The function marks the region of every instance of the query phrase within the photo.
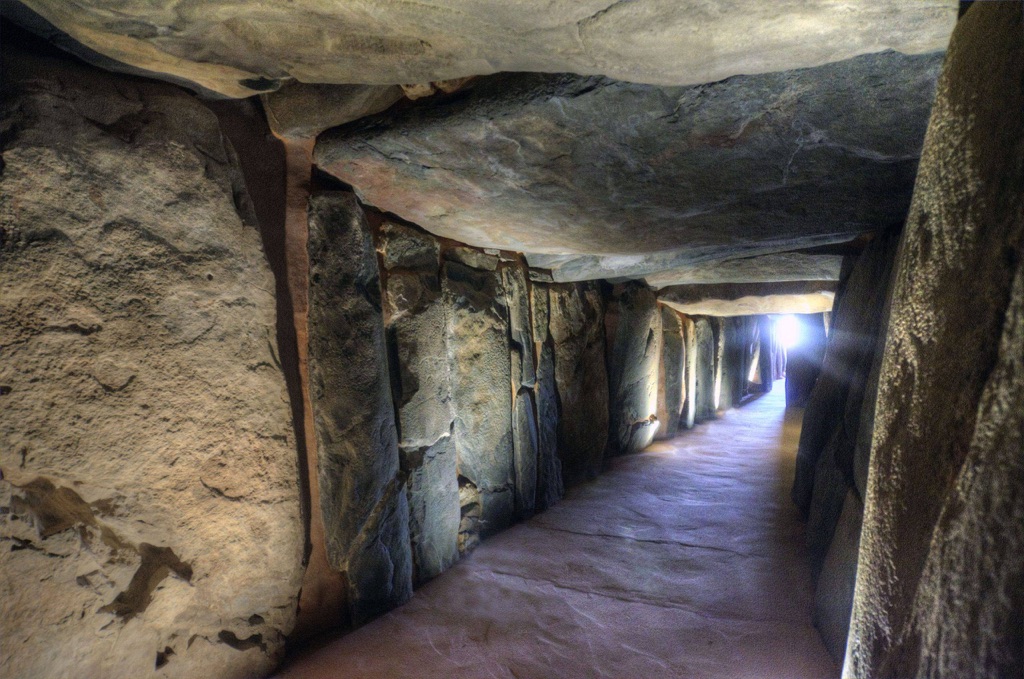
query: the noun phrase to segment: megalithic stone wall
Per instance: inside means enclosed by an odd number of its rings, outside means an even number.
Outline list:
[[[629,283],[616,286],[611,303],[615,308],[614,339],[609,337],[608,357],[610,397],[610,426],[609,449],[612,453],[628,453],[640,451],[651,443],[661,424],[656,417],[659,366],[662,340],[662,317],[655,294],[645,284]]]
[[[309,201],[310,298],[309,327],[310,394],[317,437],[320,508],[325,526],[327,553],[331,566],[346,575],[349,587],[349,617],[357,625],[407,600],[412,592],[412,557],[409,539],[409,510],[404,481],[399,474],[399,454],[385,341],[378,262],[364,214],[352,192],[317,193]]]
[[[688,429],[694,428],[696,419],[697,371],[698,367],[697,356],[696,326],[694,320],[689,316],[681,315],[684,340],[684,398],[681,416],[680,425]]]
[[[813,575],[817,583],[815,621],[831,653],[840,661],[844,656],[855,576],[863,498],[855,482],[855,451],[870,447],[871,426],[863,427],[860,420],[873,417],[878,373],[885,330],[884,318],[892,268],[899,240],[898,229],[876,237],[860,255],[848,257],[840,284],[822,368],[804,413],[792,496],[808,522],[807,535]]]
[[[596,476],[602,465],[609,432],[609,383],[605,360],[605,303],[599,285],[592,283],[550,284],[550,333],[554,347],[554,372],[559,405],[559,416],[557,428],[557,446],[564,483],[568,486]]]
[[[38,677],[135,677],[259,676],[274,670],[293,626],[302,573],[303,534],[296,439],[275,330],[275,284],[237,157],[210,109],[178,87],[100,71],[47,53],[22,52],[4,25],[0,210],[0,568],[0,673],[7,679]]]
[[[796,316],[800,329],[799,342],[787,351],[786,374],[786,399],[787,407],[805,407],[819,375],[827,341],[823,314],[802,314]]]
[[[1024,182],[1024,8],[1020,2],[974,2],[959,21],[949,46],[921,159],[914,196],[895,267],[891,308],[880,376],[855,595],[844,675],[852,679],[911,677],[1019,677],[1024,675],[1024,412]]]
[[[716,348],[714,332],[712,326],[715,321],[711,317],[699,316],[694,318],[694,373],[695,377],[693,393],[695,414],[694,421],[698,423],[714,419],[716,410],[714,393],[715,381]]]
[[[662,305],[660,309],[662,318],[662,346],[658,371],[657,414],[659,425],[656,439],[670,439],[678,433],[683,402],[685,373],[684,369],[685,361],[683,338],[683,324],[680,314],[666,305]]]
[[[455,445],[452,435],[451,384],[447,348],[447,310],[442,293],[439,273],[440,249],[437,240],[409,226],[386,222],[378,230],[378,246],[384,273],[384,306],[394,401],[399,435],[400,466],[405,479],[410,514],[409,523],[415,583],[422,583],[450,567],[458,557],[458,533],[461,519]]]

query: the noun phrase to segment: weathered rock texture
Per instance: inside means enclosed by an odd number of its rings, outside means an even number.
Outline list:
[[[848,677],[1009,677],[1024,674],[1024,349],[1024,125],[1024,19],[1020,2],[977,2],[966,12],[953,36],[925,144],[921,169],[895,270],[890,317],[879,386],[856,589],[845,672]]]
[[[784,351],[779,342],[774,321],[770,316],[760,316],[758,320],[758,367],[757,378],[759,391],[763,393],[770,392],[775,381],[783,377],[781,365],[784,360]]]
[[[513,521],[515,504],[515,474],[512,417],[512,371],[510,352],[508,309],[500,272],[475,269],[455,261],[446,261],[443,266],[442,282],[448,314],[448,355],[451,373],[452,405],[462,511],[460,549],[467,550],[479,540],[508,526]]]
[[[320,505],[326,536],[327,555],[331,566],[346,575],[349,585],[348,618],[357,625],[405,601],[411,595],[412,561],[409,538],[409,510],[404,483],[399,474],[399,452],[387,361],[378,264],[367,221],[353,193],[336,191],[316,194],[309,201],[310,294],[309,299],[309,357],[310,395],[316,427]]]
[[[683,330],[682,317],[668,306],[660,306],[662,333],[658,372],[657,408],[656,415],[659,422],[659,428],[655,437],[662,439],[673,438],[678,432],[685,388]]]
[[[827,342],[823,314],[804,314],[795,316],[800,329],[797,344],[787,350],[786,373],[786,397],[787,407],[805,407],[820,373]]]
[[[630,283],[615,287],[609,310],[608,352],[610,425],[609,436],[609,451],[613,453],[628,453],[637,452],[649,446],[661,425],[656,415],[662,336],[661,312],[654,294],[647,286],[640,283]]]
[[[347,85],[312,85],[301,83],[294,83],[261,97],[269,125],[278,136],[289,138],[314,138],[324,130],[356,120],[365,116],[381,112],[403,99],[403,90],[399,86]]]
[[[554,347],[555,368],[554,372],[559,404],[559,418],[557,428],[557,448],[562,467],[563,481],[567,486],[595,476],[600,470],[609,436],[609,385],[605,354],[605,303],[598,284],[579,283],[575,284],[554,284],[549,286],[550,306],[549,328]]]
[[[722,317],[773,314],[800,314],[823,313],[831,310],[834,303],[835,282],[829,281],[795,281],[793,282],[718,284],[672,286],[661,289],[658,293],[658,300],[681,313]]]
[[[418,4],[385,1],[326,4],[310,0],[240,5],[226,0],[209,0],[193,7],[174,2],[93,2],[86,6],[69,5],[59,0],[25,0],[25,4],[92,50],[135,67],[184,79],[228,96],[241,97],[278,86],[281,81],[388,84],[421,83],[503,71],[579,72],[661,84],[682,84],[715,81],[735,74],[777,71],[821,64],[888,48],[917,53],[944,48],[957,13],[954,0],[923,0],[907,5],[896,0],[853,0],[840,5],[824,0],[809,0],[797,6],[769,6],[747,0],[712,9],[695,0],[664,5],[650,0],[613,4],[603,0],[556,4],[539,0],[480,0]]]
[[[707,85],[667,88],[566,75],[508,74],[483,80],[464,96],[368,118],[320,136],[316,150],[317,165],[357,188],[366,202],[415,222],[430,232],[474,245],[525,252],[531,266],[551,269],[557,281],[633,276],[716,259],[726,259],[839,241],[904,219],[942,55],[907,56],[889,52],[806,70],[733,78]]]
[[[703,422],[714,418],[716,409],[714,389],[715,381],[715,369],[716,349],[714,333],[712,326],[714,321],[708,317],[695,317],[694,322],[694,373],[695,377],[692,397],[694,404],[694,422]]]
[[[42,677],[251,677],[271,670],[292,627],[301,575],[303,539],[294,430],[276,347],[274,286],[236,160],[211,111],[176,87],[112,76],[50,57],[17,53],[4,33],[0,215],[0,545],[0,675],[10,679]]]
[[[446,314],[439,273],[439,243],[433,238],[408,226],[387,222],[378,229],[378,241],[384,273],[384,308],[402,473],[406,479],[410,514],[409,523],[415,582],[420,584],[447,569],[456,559],[460,512],[455,450],[452,438],[451,388],[446,339]]]
[[[804,413],[792,496],[808,522],[807,537],[813,575],[818,582],[815,618],[830,651],[840,662],[844,655],[856,567],[856,548],[861,517],[853,508],[863,508],[863,498],[854,478],[858,450],[866,455],[870,448],[878,372],[885,332],[884,317],[891,273],[900,234],[895,230],[874,240],[860,256],[849,258],[839,290],[821,370]],[[843,514],[844,533],[833,549],[833,537]]]

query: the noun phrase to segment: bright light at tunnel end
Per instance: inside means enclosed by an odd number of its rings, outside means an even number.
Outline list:
[[[786,315],[778,318],[776,322],[776,327],[780,343],[788,350],[795,346],[800,342],[801,336],[801,325],[797,318],[793,315]]]

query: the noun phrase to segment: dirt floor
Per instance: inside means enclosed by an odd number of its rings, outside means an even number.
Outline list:
[[[840,676],[811,623],[812,587],[805,551],[803,527],[789,498],[802,411],[784,411],[784,390],[781,381],[772,393],[637,454],[613,460],[608,470],[595,481],[573,488],[556,507],[489,540],[450,570],[419,590],[408,604],[360,629],[292,660],[282,671],[281,679],[436,677],[534,679],[572,678],[827,679]]]

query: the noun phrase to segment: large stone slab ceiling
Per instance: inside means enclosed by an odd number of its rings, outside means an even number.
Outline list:
[[[576,72],[665,85],[710,82],[740,73],[758,73],[813,66],[890,48],[914,54],[944,48],[956,18],[957,0],[807,0],[765,3],[758,0],[709,3],[705,0],[616,2],[612,0],[436,0],[418,3],[387,0],[261,2],[154,0],[96,0],[88,3],[59,0],[25,0],[23,4],[91,50],[134,67],[182,79],[227,96],[240,97],[275,88],[292,79],[310,83],[418,83],[500,72]]]
[[[322,134],[314,153],[318,165],[356,188],[365,202],[408,219],[436,234],[474,245],[525,252],[531,266],[553,269],[557,281],[641,275],[686,264],[841,241],[901,221],[906,214],[942,55],[937,53],[915,56],[886,52],[809,69],[734,78],[694,87],[662,87],[571,75],[512,74],[490,77],[462,96],[382,114]]]

